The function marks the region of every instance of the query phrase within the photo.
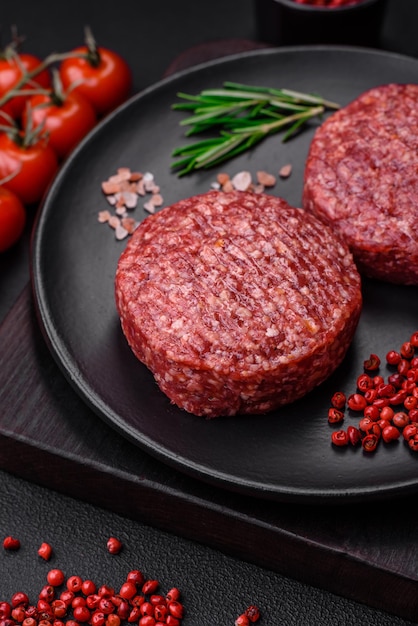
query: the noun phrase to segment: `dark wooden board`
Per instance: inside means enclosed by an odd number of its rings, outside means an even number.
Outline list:
[[[0,467],[30,481],[221,550],[229,554],[346,597],[418,622],[418,565],[414,503],[412,498],[386,502],[345,506],[321,506],[291,505],[254,499],[214,488],[177,472],[150,457],[104,423],[87,407],[70,387],[49,353],[36,322],[29,285],[23,292],[0,328]]]

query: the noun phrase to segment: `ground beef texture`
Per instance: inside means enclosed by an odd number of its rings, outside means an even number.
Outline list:
[[[303,197],[303,207],[331,224],[348,242],[360,271],[367,276],[397,284],[418,285],[418,85],[391,83],[371,89],[331,116],[318,128],[311,143],[306,163]]]
[[[137,228],[119,259],[115,281],[116,304],[123,332],[135,356],[151,370],[159,387],[174,404],[190,413],[209,418],[242,414],[262,414],[302,398],[328,377],[342,361],[353,338],[362,307],[361,280],[349,249],[334,231],[311,214],[290,206],[280,198],[264,194],[210,191],[178,202],[145,219]]]

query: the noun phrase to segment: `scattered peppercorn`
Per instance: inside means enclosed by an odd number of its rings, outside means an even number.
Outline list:
[[[122,548],[122,542],[118,539],[114,537],[110,537],[107,542],[107,549],[110,554],[119,554]]]
[[[349,439],[347,432],[343,430],[337,430],[339,431],[334,431],[331,436],[332,443],[337,446],[339,446],[339,447],[348,445]]]
[[[11,601],[11,605],[14,609],[15,608],[19,606],[23,607],[27,607],[29,604],[29,597],[23,592],[17,592],[12,596]]]
[[[258,621],[260,617],[260,612],[259,608],[255,605],[249,605],[243,613],[238,616],[234,622],[235,626],[251,626],[249,625]]]
[[[361,3],[364,0],[294,0],[295,3],[300,4],[314,6],[314,7],[331,8],[347,7]]]
[[[334,408],[336,407],[331,407],[328,412],[328,422],[331,424],[342,422],[344,418],[344,414],[341,410]]]
[[[416,348],[418,348],[418,330],[411,335],[410,340],[411,344]]]
[[[39,592],[36,604],[31,604],[28,596],[22,592],[15,593],[9,602],[0,602],[0,623],[7,622],[7,626],[19,624],[26,626],[78,626],[85,624],[92,626],[121,626],[122,621],[133,623],[137,626],[155,626],[162,624],[169,626],[181,626],[185,608],[180,600],[180,590],[174,586],[165,595],[156,592],[160,584],[158,580],[145,578],[140,570],[131,570],[117,593],[112,586],[105,584],[98,586],[90,579],[83,580],[78,574],[66,578],[62,570],[55,568],[47,572],[47,582]],[[58,587],[65,587],[60,593]]]
[[[374,371],[378,369],[379,369],[380,363],[380,359],[377,355],[372,353],[367,360],[364,361],[364,369],[368,371]]]
[[[354,446],[358,444],[361,440],[361,434],[359,429],[351,425],[347,427],[347,433],[350,443]]]
[[[363,449],[367,452],[372,452],[376,450],[379,439],[379,438],[376,434],[370,433],[372,434],[367,434],[362,440],[362,445]]]
[[[401,357],[400,353],[394,350],[392,350],[388,352],[386,356],[386,360],[389,365],[396,365],[400,362],[401,358]]]
[[[3,546],[5,550],[18,550],[20,547],[20,540],[11,536],[8,536],[4,538],[3,542]]]
[[[398,439],[400,436],[400,430],[395,426],[391,424],[386,425],[382,430],[382,436],[383,440],[387,443],[394,440]]]
[[[253,623],[257,622],[260,617],[260,612],[259,608],[255,605],[251,605],[245,610],[245,614],[249,619],[251,623]]]
[[[68,578],[66,585],[67,589],[72,592],[75,593],[79,592],[82,588],[82,585],[83,581],[81,577],[77,575],[73,575]]]
[[[39,548],[38,551],[38,555],[42,558],[47,561],[51,558],[52,554],[52,548],[50,544],[46,542],[43,542]]]
[[[373,379],[366,373],[362,373],[357,379],[357,388],[359,391],[364,392],[368,389],[369,389],[373,388],[374,384]]]
[[[341,410],[345,407],[346,399],[346,397],[344,393],[340,391],[336,391],[333,395],[331,399],[331,406],[335,408]]]
[[[59,569],[51,569],[47,574],[47,580],[50,585],[54,587],[56,587],[60,586],[64,583],[65,579],[65,576],[63,571]]]
[[[356,378],[356,391],[347,397],[347,408],[360,415],[358,427],[349,426],[346,431],[342,429],[332,432],[331,441],[335,446],[355,445],[360,442],[364,452],[375,452],[381,439],[387,444],[400,439],[402,434],[405,443],[411,451],[418,451],[418,353],[418,330],[400,346],[399,350],[390,350],[386,355],[386,366],[392,370],[385,381],[383,375],[374,373],[382,365],[379,356],[373,353],[363,362],[364,372]],[[340,423],[344,421],[345,395],[342,391],[336,391],[331,398],[331,407],[328,411],[328,423]]]

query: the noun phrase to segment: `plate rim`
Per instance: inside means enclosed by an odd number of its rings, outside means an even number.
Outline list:
[[[344,491],[339,489],[332,493],[329,489],[306,489],[282,486],[273,489],[258,481],[234,477],[233,484],[225,472],[212,470],[208,474],[207,467],[172,452],[142,433],[140,439],[133,434],[131,426],[120,422],[120,417],[95,391],[74,364],[67,347],[60,341],[59,334],[51,321],[44,281],[37,270],[42,252],[40,245],[42,227],[48,216],[45,209],[52,200],[68,170],[87,144],[108,125],[109,121],[114,120],[139,102],[169,85],[181,82],[182,78],[201,73],[213,67],[223,66],[248,58],[270,56],[280,57],[286,54],[306,54],[310,52],[332,52],[392,59],[415,64],[418,71],[418,59],[400,53],[370,48],[320,44],[310,45],[289,46],[278,48],[263,48],[236,53],[201,63],[174,73],[161,79],[135,94],[95,126],[93,130],[83,139],[60,169],[44,197],[36,214],[30,239],[30,279],[36,316],[43,337],[52,356],[72,388],[95,413],[119,433],[161,462],[197,479],[228,491],[254,496],[270,500],[302,503],[327,504],[339,502],[349,503],[370,499],[384,499],[414,492],[418,484],[418,478],[407,481],[394,482],[378,487],[353,487]]]

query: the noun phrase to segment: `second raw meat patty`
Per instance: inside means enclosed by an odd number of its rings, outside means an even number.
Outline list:
[[[332,225],[347,241],[361,272],[371,277],[395,283],[418,285],[418,85],[388,84],[369,90],[331,116],[317,129],[309,150],[305,171],[303,206]]]

